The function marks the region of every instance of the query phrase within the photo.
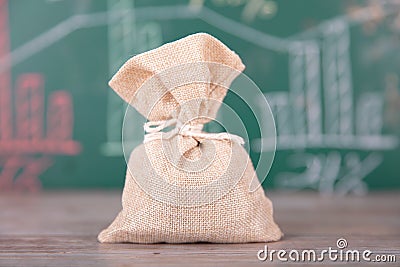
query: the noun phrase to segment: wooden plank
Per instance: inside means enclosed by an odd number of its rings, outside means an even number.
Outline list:
[[[153,244],[149,245],[129,244],[99,244],[96,239],[98,232],[109,224],[121,208],[120,199],[121,194],[114,192],[48,192],[34,195],[0,195],[0,266],[101,266],[105,265],[118,266],[138,265],[153,266],[195,265],[230,266],[242,266],[266,264],[280,264],[279,260],[260,262],[257,258],[257,252],[265,247],[263,243],[240,244]],[[275,217],[285,234],[283,241],[268,244],[268,249],[278,249],[293,250],[314,249],[319,252],[330,247],[336,249],[336,239],[343,237],[348,241],[348,249],[371,250],[374,254],[392,254],[396,256],[397,264],[384,264],[384,266],[397,266],[400,261],[400,192],[372,193],[364,197],[323,197],[312,192],[292,193],[273,192],[269,195],[275,204]],[[334,262],[324,259],[324,264],[344,264],[344,262]]]

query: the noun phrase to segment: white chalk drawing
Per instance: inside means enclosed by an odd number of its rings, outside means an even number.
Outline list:
[[[205,6],[201,6],[201,10],[188,5],[180,5],[166,6],[154,6],[133,8],[129,9],[117,9],[113,11],[109,11],[86,14],[80,14],[74,15],[52,27],[48,30],[12,51],[10,54],[12,67],[66,37],[73,32],[80,29],[103,26],[107,26],[115,20],[119,20],[121,16],[127,15],[134,16],[136,20],[145,21],[158,21],[174,19],[176,20],[195,19],[200,19],[221,30],[227,33],[242,39],[259,47],[276,51],[287,52],[288,47],[292,45],[292,40],[298,40],[316,32],[332,21],[326,21],[318,26],[285,39],[274,36],[263,32],[224,16],[212,10]],[[376,18],[376,13],[368,6],[358,10],[354,16],[350,16],[344,15],[337,18],[350,25],[362,23]],[[392,4],[393,1],[382,0],[382,9],[379,14],[381,16],[387,16],[398,13],[398,8],[392,8],[392,5],[385,5],[388,3]],[[7,58],[0,58],[0,72],[4,71],[4,62],[8,60]]]
[[[333,150],[325,154],[321,153],[316,154],[306,153],[297,153],[290,156],[289,161],[290,167],[295,168],[302,168],[306,169],[302,173],[294,172],[283,172],[277,175],[277,184],[284,188],[291,189],[312,188],[324,194],[337,194],[344,195],[349,193],[353,193],[361,195],[367,193],[367,186],[363,179],[370,173],[380,165],[383,160],[383,156],[379,153],[375,152],[371,153],[362,160],[357,152],[349,152],[343,156],[337,151]]]
[[[112,19],[112,12],[133,9],[131,1],[123,0],[108,0],[109,19],[108,28],[108,46],[109,68],[110,77],[124,62],[125,57],[130,54],[133,47],[134,33],[134,17],[128,13],[122,14],[116,19]],[[112,155],[120,153],[121,149],[122,129],[123,116],[125,108],[124,104],[116,94],[112,91],[108,89],[107,114],[107,130],[106,128],[107,142],[101,147],[103,154],[108,155]]]
[[[265,94],[274,112],[276,119],[278,139],[278,150],[310,148],[344,148],[362,150],[384,150],[396,148],[398,144],[398,137],[394,135],[382,135],[383,119],[383,101],[382,92],[363,92],[353,106],[353,88],[351,74],[350,51],[350,35],[348,27],[344,22],[335,20],[327,24],[327,29],[321,29],[321,34],[312,39],[295,43],[289,51],[289,72],[290,88],[288,92],[274,92]],[[322,105],[320,82],[321,75],[324,95],[324,105]],[[321,116],[323,107],[325,116],[324,121]],[[322,58],[322,65],[320,61],[320,54]]]
[[[129,11],[133,9],[133,2],[129,0],[108,0],[108,7],[110,18],[108,25],[109,69],[110,75],[113,75],[123,64],[129,57],[134,55],[156,47],[162,44],[161,26],[155,22],[141,23],[136,23],[134,14]],[[109,90],[108,96],[107,123],[107,141],[102,147],[102,153],[107,156],[119,156],[123,155],[122,146],[122,131],[124,131],[125,138],[130,138],[124,141],[128,143],[130,147],[135,147],[141,142],[144,134],[142,126],[145,122],[143,117],[139,113],[134,111],[127,113],[127,121],[134,121],[138,123],[129,123],[124,127],[122,127],[127,105],[113,91]],[[111,18],[112,14],[119,14],[118,18]]]
[[[350,56],[350,27],[374,18],[372,11],[368,7],[359,11],[360,15],[356,18],[341,16],[325,22],[315,28],[315,32],[309,31],[302,36],[284,39],[260,33],[253,29],[224,17],[203,6],[204,1],[191,1],[189,5],[190,10],[194,15],[223,30],[267,49],[278,52],[287,52],[289,60],[289,91],[271,92],[265,94],[274,112],[277,126],[278,140],[277,150],[324,148],[329,149],[328,154],[294,153],[290,160],[293,168],[304,167],[304,172],[281,173],[276,176],[277,185],[287,188],[313,188],[323,193],[335,193],[339,194],[354,193],[362,194],[368,190],[363,178],[380,165],[383,159],[382,155],[377,152],[369,153],[363,160],[357,152],[339,153],[340,149],[363,151],[372,150],[376,151],[394,149],[398,144],[398,136],[382,135],[383,117],[383,98],[379,92],[365,92],[354,103]],[[146,7],[148,12],[137,13],[140,19],[150,21],[163,11],[161,7]],[[152,48],[145,45],[136,47],[141,51]],[[168,10],[164,10],[163,17],[167,18]],[[136,142],[141,142],[141,135],[131,135],[140,137]],[[261,140],[253,140],[254,144],[259,144]],[[271,149],[255,145],[254,148]],[[108,128],[114,132],[117,127]],[[223,113],[218,117],[223,120]],[[270,144],[267,139],[263,144]]]
[[[322,192],[346,193],[351,192],[365,192],[366,187],[362,179],[380,164],[383,155],[378,152],[397,148],[399,141],[396,135],[382,135],[384,99],[380,92],[364,92],[355,100],[352,83],[350,53],[350,28],[365,22],[399,13],[399,6],[392,1],[382,0],[379,5],[372,3],[349,15],[345,14],[323,22],[305,31],[286,38],[281,38],[270,35],[222,15],[204,5],[204,0],[191,0],[187,5],[134,7],[134,1],[124,0],[108,0],[109,11],[75,15],[63,21],[11,52],[11,67],[48,47],[78,29],[103,26],[108,26],[109,56],[110,64],[109,71],[111,76],[128,57],[163,44],[160,22],[164,20],[179,20],[200,19],[221,30],[259,47],[279,53],[287,53],[289,62],[289,90],[265,93],[276,118],[278,138],[277,150],[329,149],[328,154],[294,153],[292,163],[306,167],[303,173],[282,173],[277,176],[277,183],[292,188],[312,187]],[[125,106],[114,93],[110,92],[108,97],[107,130],[107,142],[100,147],[103,154],[109,156],[122,156],[121,132]],[[132,139],[132,146],[142,141],[142,129],[139,122],[142,116],[138,115],[130,120],[138,120],[138,128],[127,129]],[[248,22],[260,14],[243,12]],[[253,140],[253,147],[261,150],[270,148],[257,146],[261,140]],[[8,58],[0,58],[0,72],[4,71],[3,64]],[[341,155],[341,149],[358,151]],[[253,3],[269,2],[273,9],[273,1],[265,1],[253,1]],[[361,160],[360,151],[368,154]]]
[[[354,101],[350,55],[350,24],[342,16],[321,24],[314,33],[308,32],[307,37],[292,46],[289,52],[289,72],[290,88],[288,92],[274,92],[265,94],[271,105],[275,116],[277,127],[277,150],[300,150],[316,148],[330,149],[328,153],[296,152],[289,157],[289,167],[297,170],[303,168],[301,172],[287,172],[279,173],[275,180],[280,187],[293,189],[312,188],[326,194],[345,194],[349,193],[364,194],[367,190],[367,186],[363,179],[381,164],[383,157],[380,151],[398,148],[399,138],[395,135],[386,135],[382,133],[384,116],[383,111],[384,101],[382,92],[364,92]],[[324,105],[322,106],[321,88],[323,89]],[[321,119],[322,110],[326,117]],[[342,152],[354,149],[356,152]],[[361,159],[362,154],[367,155]],[[271,149],[264,146],[265,150]],[[363,22],[367,20],[363,17]],[[256,140],[256,144],[261,143]]]

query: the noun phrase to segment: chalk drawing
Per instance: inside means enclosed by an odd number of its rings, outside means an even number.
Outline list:
[[[15,87],[15,103],[16,107],[15,122],[13,118],[12,106],[11,73],[9,58],[9,36],[7,0],[0,0],[0,58],[7,58],[6,67],[0,74],[0,191],[20,190],[27,191],[40,191],[41,183],[38,177],[52,165],[52,155],[77,155],[81,150],[80,144],[72,139],[73,125],[72,99],[69,92],[60,90],[49,95],[46,129],[45,128],[44,93],[45,81],[43,75],[39,73],[25,73],[18,76]]]
[[[317,190],[329,192],[362,192],[365,185],[360,180],[369,172],[359,166],[366,164],[377,167],[381,161],[380,154],[372,153],[362,161],[356,151],[344,159],[338,151],[343,149],[359,151],[395,149],[399,144],[398,136],[382,134],[383,120],[383,98],[379,93],[365,92],[356,99],[353,90],[350,56],[350,28],[355,25],[377,19],[377,14],[382,18],[399,12],[398,6],[389,1],[380,1],[379,12],[376,12],[377,5],[372,4],[353,12],[323,22],[316,26],[287,38],[281,38],[270,35],[222,15],[205,6],[203,0],[191,0],[187,5],[134,7],[131,0],[109,0],[109,10],[105,12],[75,15],[53,27],[10,53],[0,53],[0,80],[4,85],[9,83],[6,73],[9,68],[42,50],[76,30],[81,28],[109,26],[110,74],[114,73],[121,64],[130,56],[155,47],[163,43],[160,21],[174,19],[186,20],[191,19],[200,19],[229,34],[262,48],[280,53],[287,53],[289,62],[289,87],[287,91],[269,92],[265,94],[275,114],[278,134],[278,150],[330,148],[329,154],[308,156],[307,171],[303,175],[304,183],[297,182],[297,188],[306,187],[310,179],[315,183],[316,173],[322,173]],[[122,119],[126,107],[111,91],[108,98],[107,141],[101,149],[104,154],[111,156],[122,155],[121,140]],[[141,127],[127,128],[125,130],[133,144],[140,142],[142,135]],[[0,125],[7,125],[12,120],[8,109],[0,112]],[[10,128],[5,127],[0,134],[4,139],[11,137]],[[344,167],[353,169],[348,174],[339,179],[335,172],[343,173]],[[8,92],[0,91],[0,104],[9,98]],[[128,120],[138,120],[142,117],[138,114]],[[250,21],[254,17],[254,12],[250,12],[247,16]],[[4,29],[4,23],[0,17],[0,29]],[[332,189],[333,180],[337,185],[336,190]],[[253,7],[262,1],[252,1]],[[287,186],[294,186],[294,184],[286,182]],[[30,134],[37,134],[32,128]],[[0,51],[6,49],[0,46]],[[370,119],[365,119],[367,113]],[[260,140],[253,140],[256,144]]]
[[[289,74],[290,88],[289,92],[265,93],[266,97],[275,111],[278,139],[277,149],[282,150],[304,148],[345,148],[363,150],[368,150],[372,149],[383,150],[393,149],[397,147],[399,141],[397,135],[382,135],[383,121],[383,99],[380,93],[373,92],[364,92],[356,102],[354,111],[353,108],[353,88],[351,75],[350,52],[350,33],[348,27],[344,22],[333,19],[332,23],[325,23],[327,29],[320,28],[322,35],[317,35],[314,39],[299,41],[293,44],[289,52]],[[325,99],[325,127],[322,133],[322,95],[320,85],[321,78]],[[318,61],[322,54],[323,64]],[[317,42],[318,38],[322,38],[322,42]],[[292,114],[289,118],[287,114]]]
[[[317,190],[323,194],[337,194],[344,195],[349,193],[353,193],[361,195],[367,193],[367,185],[363,179],[370,173],[380,165],[383,160],[383,156],[379,153],[374,152],[367,155],[364,159],[360,159],[360,155],[355,152],[350,152],[342,156],[336,151],[331,151],[326,154],[318,153],[319,154],[305,153],[295,153],[289,157],[289,164],[291,168],[304,168],[303,172],[283,172],[277,175],[276,179],[278,186],[288,189],[292,189],[296,190],[304,188],[309,188]]]
[[[135,17],[129,11],[134,8],[131,0],[108,0],[108,9],[111,14],[121,14],[124,10],[128,11],[117,19],[112,19],[108,25],[108,33],[109,55],[110,69],[109,67],[110,76],[116,72],[129,57],[156,47],[162,44],[161,27],[156,23],[135,23]],[[127,105],[113,91],[109,90],[107,112],[108,112],[107,123],[107,142],[101,146],[102,153],[107,156],[123,156],[122,141],[124,141],[128,147],[132,148],[138,145],[143,139],[144,134],[143,130],[144,118],[137,112],[133,110],[126,113]],[[125,126],[123,124],[125,113],[129,116],[125,120]],[[124,140],[121,139],[124,135]]]
[[[291,46],[289,52],[289,74],[290,88],[288,92],[270,92],[265,94],[271,105],[275,116],[277,127],[277,150],[330,149],[327,153],[294,152],[288,160],[290,169],[304,168],[304,171],[285,172],[278,174],[275,180],[278,186],[291,189],[313,188],[325,194],[345,194],[349,193],[364,194],[367,190],[367,184],[362,180],[382,163],[384,157],[379,151],[397,149],[399,142],[398,136],[394,135],[383,134],[383,123],[384,117],[383,110],[384,100],[381,92],[364,92],[354,101],[350,55],[350,27],[356,25],[355,20],[350,23],[348,19],[341,16],[325,22],[304,34],[299,34],[301,40]],[[366,17],[373,19],[373,15],[366,16],[364,10],[359,23],[367,21]],[[322,112],[322,95],[324,95],[324,122],[321,116]],[[368,154],[361,160],[361,151]],[[376,13],[369,6],[365,10]],[[343,156],[340,150],[349,151]],[[319,88],[321,78],[323,88]],[[318,61],[322,57],[322,64]],[[265,150],[271,149],[265,146]]]

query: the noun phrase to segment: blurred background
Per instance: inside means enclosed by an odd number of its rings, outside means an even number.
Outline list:
[[[121,146],[122,125],[126,104],[108,87],[107,82],[123,63],[132,56],[193,33],[204,32],[212,34],[240,55],[246,67],[245,73],[258,85],[265,95],[274,114],[277,130],[277,153],[268,178],[263,185],[268,188],[296,190],[310,189],[326,194],[365,194],[368,190],[399,189],[400,127],[400,1],[337,0],[333,1],[306,0],[81,0],[0,0],[0,191],[36,191],[57,189],[123,188],[126,166]],[[131,117],[128,131],[129,141],[134,145],[143,141],[142,118],[137,114]],[[245,120],[250,134],[251,157],[255,161],[262,150],[256,125],[250,120]]]

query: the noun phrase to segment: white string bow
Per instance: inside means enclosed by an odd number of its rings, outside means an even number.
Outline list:
[[[155,140],[168,139],[178,134],[184,136],[192,137],[196,139],[226,140],[235,142],[241,145],[245,143],[242,137],[224,132],[225,133],[210,133],[202,132],[203,124],[192,125],[188,124],[184,124],[180,121],[176,119],[169,119],[171,120],[153,121],[145,122],[144,127],[145,133],[143,144]],[[162,132],[162,130],[175,124],[175,128],[168,132]]]

